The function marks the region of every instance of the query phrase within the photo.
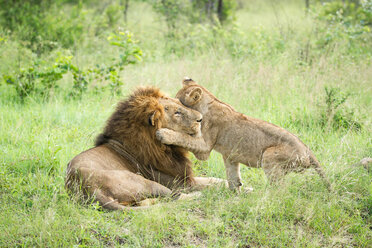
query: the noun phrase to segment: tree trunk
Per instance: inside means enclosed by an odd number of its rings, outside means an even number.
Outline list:
[[[217,13],[218,18],[220,23],[222,24],[223,20],[224,22],[223,17],[223,0],[218,0]]]
[[[306,10],[307,13],[309,11],[310,3],[309,1],[311,0],[305,0]]]
[[[214,10],[214,0],[208,0],[205,4],[205,11],[208,18],[212,21],[213,21],[213,18],[212,18]]]
[[[129,0],[121,0],[121,5],[124,5],[124,11],[123,9],[124,19],[125,23],[127,23],[127,16],[129,5]]]

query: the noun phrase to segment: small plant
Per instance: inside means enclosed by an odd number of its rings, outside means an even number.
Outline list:
[[[69,95],[70,96],[74,98],[81,98],[82,94],[87,91],[89,82],[88,77],[88,72],[80,71],[82,70],[78,69],[76,70],[71,70],[71,72],[73,76],[73,85],[72,90]]]
[[[142,51],[133,38],[133,34],[128,31],[124,32],[120,32],[116,34],[112,34],[107,38],[110,44],[119,48],[120,48],[118,58],[114,59],[112,64],[108,66],[102,65],[98,65],[94,68],[90,68],[85,71],[83,71],[76,67],[70,65],[71,71],[73,75],[74,82],[73,89],[69,96],[76,98],[80,98],[85,91],[87,90],[89,82],[93,81],[100,81],[98,82],[108,81],[111,94],[114,95],[120,95],[123,83],[120,76],[120,72],[123,71],[124,67],[130,64],[134,64],[142,60]],[[99,87],[95,86],[95,92],[99,92]]]
[[[363,127],[360,123],[354,120],[354,111],[345,107],[344,104],[350,96],[350,93],[343,93],[339,88],[329,87],[325,87],[325,95],[324,100],[325,104],[321,108],[320,121],[319,121],[322,127],[337,129],[351,129],[359,131]]]
[[[110,5],[105,9],[105,13],[108,23],[109,26],[112,27],[118,22],[121,16],[121,13],[123,9],[124,8],[117,4],[114,3]]]
[[[124,32],[118,32],[120,33],[109,35],[108,39],[111,45],[115,46],[120,48],[119,53],[119,58],[114,61],[113,65],[106,68],[106,70],[100,70],[106,74],[105,78],[109,79],[110,85],[110,89],[112,94],[121,94],[120,88],[123,84],[120,77],[120,73],[124,68],[126,66],[130,64],[135,64],[142,60],[143,53],[139,46],[137,45],[137,41],[133,39],[133,34],[128,31]]]
[[[120,48],[119,61],[118,61],[113,65],[121,67],[131,64],[134,64],[142,60],[142,57],[143,53],[139,46],[136,44],[139,42],[133,39],[133,35],[131,32],[127,31],[125,32],[120,32],[117,34],[112,34],[112,35],[108,37],[108,39],[111,45],[116,46]]]
[[[110,91],[112,95],[120,95],[123,83],[120,76],[120,72],[123,71],[124,67],[130,64],[134,64],[142,60],[142,51],[133,38],[133,34],[128,31],[124,32],[120,32],[116,34],[112,34],[107,38],[110,44],[119,48],[119,56],[115,59],[114,59],[112,64],[108,66],[102,65],[98,65],[94,68],[90,68],[84,71],[83,71],[76,67],[70,65],[71,71],[73,75],[74,82],[73,89],[69,95],[75,98],[80,98],[82,95],[88,88],[89,83],[93,81],[104,82],[104,81],[109,82]],[[95,87],[95,93],[100,91],[98,86]]]
[[[15,75],[3,75],[3,79],[5,83],[9,84],[14,86],[18,96],[20,97],[21,101],[24,101],[25,97],[26,97],[35,91],[35,80],[37,76],[37,73],[35,72],[33,67],[31,67],[27,69],[21,69],[20,72]]]

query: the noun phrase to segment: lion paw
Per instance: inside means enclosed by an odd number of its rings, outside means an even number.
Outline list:
[[[179,200],[186,200],[200,198],[202,195],[202,193],[198,191],[195,192],[186,194],[185,193],[181,193],[178,199]]]
[[[156,205],[154,204],[158,203],[159,199],[153,198],[149,198],[145,199],[137,203],[137,206],[147,206]]]

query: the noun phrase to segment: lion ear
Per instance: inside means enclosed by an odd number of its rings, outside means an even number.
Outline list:
[[[185,77],[182,82],[183,86],[196,85],[195,80],[194,82],[191,78]]]
[[[152,115],[151,114],[148,121],[149,123],[149,125],[154,126],[155,126],[155,115],[157,111],[154,111]]]
[[[199,102],[201,99],[203,91],[202,90],[200,87],[196,87],[189,93],[189,97],[192,102],[195,103]]]

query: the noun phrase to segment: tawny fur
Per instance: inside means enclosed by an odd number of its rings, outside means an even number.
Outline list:
[[[214,149],[223,155],[229,187],[232,189],[240,190],[242,184],[240,174],[239,163],[252,167],[262,167],[271,181],[276,181],[290,171],[301,171],[307,168],[314,168],[317,172],[324,180],[329,188],[329,183],[325,177],[322,168],[312,152],[299,138],[286,130],[273,124],[247,116],[234,110],[231,106],[219,100],[206,89],[189,79],[183,81],[183,88],[177,93],[176,97],[186,106],[198,111],[203,115],[202,132],[202,138],[196,137],[188,137],[180,133],[170,130],[164,128],[157,131],[157,138],[165,144],[170,144],[182,146],[191,151],[195,154],[197,158],[204,160],[208,158],[212,149]]]
[[[182,147],[164,145],[155,138],[155,132],[160,128],[165,127],[189,135],[200,136],[200,126],[201,114],[184,106],[176,99],[166,97],[158,89],[151,87],[137,89],[127,100],[119,103],[116,110],[108,120],[103,132],[97,137],[95,147],[83,152],[72,159],[68,165],[66,181],[66,188],[73,193],[81,192],[85,195],[94,195],[96,199],[105,209],[126,209],[130,205],[143,200],[150,196],[166,196],[172,194],[172,189],[180,187],[187,187],[197,184],[206,184],[211,183],[207,179],[195,178],[192,173],[191,162],[187,156],[187,151]]]
[[[151,171],[151,169],[156,169],[174,177],[189,182],[193,180],[191,162],[187,156],[187,152],[184,148],[173,146],[167,146],[154,139],[156,130],[160,128],[166,124],[164,116],[165,115],[164,108],[157,99],[166,97],[157,89],[153,88],[140,88],[132,95],[126,101],[120,102],[116,110],[109,119],[102,134],[97,137],[95,146],[98,146],[108,142],[105,141],[113,138],[124,143],[131,154],[135,154],[137,161],[142,165],[147,167],[144,171]],[[156,112],[154,126],[149,126],[148,117],[154,113]],[[132,168],[133,173],[139,173],[138,168]],[[144,175],[147,178],[152,180],[151,175]]]

